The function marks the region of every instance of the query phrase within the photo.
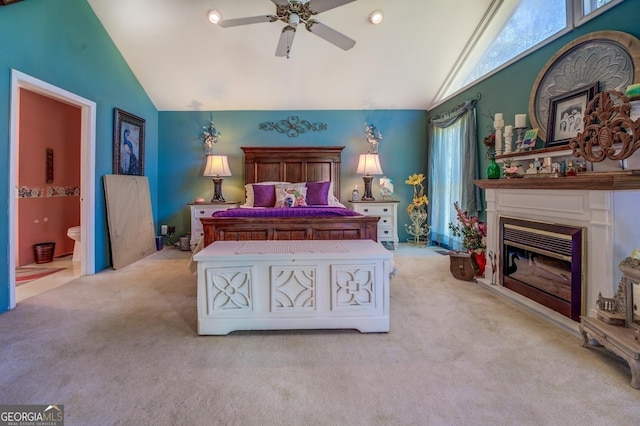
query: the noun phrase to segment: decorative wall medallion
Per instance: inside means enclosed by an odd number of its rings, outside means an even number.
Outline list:
[[[532,127],[540,129],[538,135],[542,140],[546,140],[550,99],[589,84],[600,82],[600,91],[611,90],[624,91],[627,86],[640,80],[640,40],[627,33],[615,31],[600,31],[585,35],[566,45],[551,58],[540,72],[533,86],[529,103],[529,113]]]
[[[346,265],[332,265],[333,279],[332,285],[333,291],[332,304],[333,310],[375,309],[375,267],[372,265],[368,266]]]
[[[272,306],[272,311],[284,311],[288,312],[299,311],[313,311],[316,307],[316,268],[312,266],[302,266],[298,267],[286,266],[275,266],[271,268],[271,284]]]
[[[231,312],[252,311],[252,273],[251,268],[211,268],[206,271],[208,315],[223,312]]]
[[[298,116],[290,116],[285,120],[281,120],[277,122],[264,122],[259,124],[259,130],[268,131],[274,130],[280,133],[286,134],[290,137],[296,137],[300,134],[309,131],[314,131],[318,132],[327,130],[327,123],[312,123],[306,120],[300,120]]]

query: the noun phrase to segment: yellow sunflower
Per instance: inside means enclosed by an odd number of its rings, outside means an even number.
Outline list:
[[[424,179],[424,175],[422,173],[418,174],[411,174],[407,180],[405,180],[405,184],[411,185],[414,186],[421,184],[421,183]]]

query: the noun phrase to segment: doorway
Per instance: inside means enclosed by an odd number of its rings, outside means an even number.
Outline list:
[[[20,90],[24,89],[79,108],[81,112],[80,132],[80,216],[82,261],[79,270],[79,275],[95,274],[95,147],[96,103],[86,99],[16,70],[12,70],[11,79],[10,160],[9,165],[9,236],[8,240],[12,243],[9,252],[9,295],[10,309],[14,309],[16,302],[16,287],[15,256],[17,244],[17,235],[15,229],[17,206],[15,194],[17,177],[20,111]]]

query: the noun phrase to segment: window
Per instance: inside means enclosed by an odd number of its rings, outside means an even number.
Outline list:
[[[430,214],[431,233],[430,237],[431,241],[445,247],[460,249],[460,242],[455,240],[447,226],[451,222],[455,223],[456,213],[453,207],[453,203],[461,199],[462,177],[460,160],[463,147],[461,142],[463,138],[462,133],[464,123],[460,119],[455,125],[444,129],[435,128],[433,132],[433,141],[430,150],[429,185],[430,194],[429,198],[432,208]]]
[[[574,19],[574,23],[576,27],[581,25],[591,19],[620,3],[625,0],[573,0],[579,3],[576,7],[576,13]]]
[[[430,212],[431,241],[440,245],[457,249],[461,247],[461,239],[454,239],[448,226],[450,222],[456,222],[456,213],[453,207],[453,202],[459,202],[462,208],[474,213],[483,210],[479,189],[472,181],[479,178],[475,99],[460,105],[456,108],[431,120],[431,136],[429,150],[429,205],[433,207]]]
[[[493,42],[489,46],[485,53],[464,82],[463,85],[467,85],[477,79],[562,30],[567,26],[566,0],[547,0],[543,2],[536,0],[522,0]]]
[[[452,71],[437,95],[436,101],[441,101],[470,85],[485,77],[569,31],[571,22],[578,26],[625,0],[503,0],[492,5],[478,27],[467,49],[461,56],[456,67]]]
[[[583,8],[584,12],[583,14],[584,16],[588,15],[597,9],[611,2],[611,0],[583,0]]]

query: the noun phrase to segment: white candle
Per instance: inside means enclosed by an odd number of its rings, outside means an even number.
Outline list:
[[[516,114],[515,117],[515,127],[517,128],[521,128],[526,127],[526,114]]]
[[[495,121],[502,120],[503,120],[503,113],[496,113],[494,119]]]
[[[506,125],[505,128],[505,136],[512,136],[513,134],[513,125]]]

